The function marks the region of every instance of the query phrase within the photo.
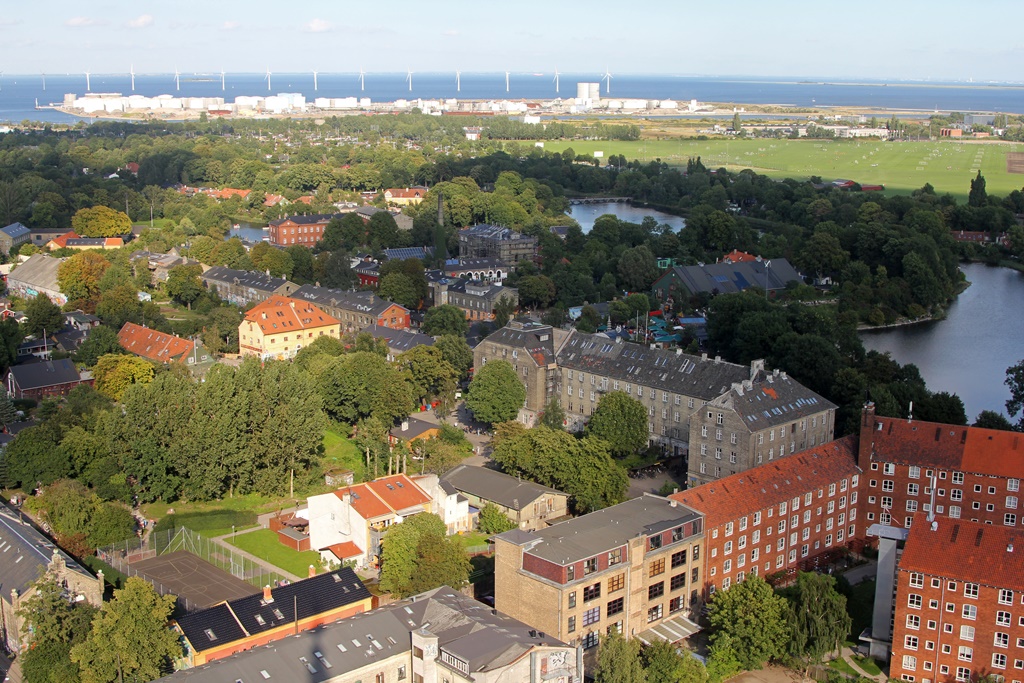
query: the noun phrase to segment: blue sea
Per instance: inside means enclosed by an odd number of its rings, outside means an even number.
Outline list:
[[[774,79],[623,74],[612,77],[610,95],[602,82],[601,97],[688,100],[744,104],[770,104],[809,107],[857,107],[899,110],[1024,113],[1024,84],[851,81],[794,78]],[[377,103],[403,99],[517,99],[540,100],[575,97],[577,82],[599,82],[599,74],[560,74],[557,94],[552,73],[511,73],[506,89],[505,73],[462,73],[461,90],[457,90],[455,73],[413,73],[411,91],[406,73],[367,73],[361,88],[359,74],[319,73],[316,91],[312,72],[272,74],[269,89],[265,74],[225,74],[222,90],[221,73],[182,74],[178,91],[173,74],[136,74],[134,93],[149,96],[165,94],[195,97],[224,97],[228,103],[238,96],[301,92],[306,98],[364,96]],[[53,110],[36,110],[35,106],[62,102],[65,93],[85,94],[87,88],[85,74],[33,75],[0,75],[0,121],[32,120],[68,123],[79,119]],[[131,81],[128,74],[92,74],[91,91],[131,94]]]

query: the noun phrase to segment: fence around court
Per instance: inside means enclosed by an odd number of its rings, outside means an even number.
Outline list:
[[[228,546],[220,544],[185,527],[178,527],[148,534],[145,538],[132,538],[97,550],[97,557],[127,577],[138,576],[152,584],[161,595],[177,595],[177,591],[169,589],[153,577],[133,567],[134,563],[180,551],[185,551],[194,555],[216,567],[258,588],[288,581],[282,574],[270,571]],[[202,608],[186,598],[178,596],[186,611],[190,612]]]

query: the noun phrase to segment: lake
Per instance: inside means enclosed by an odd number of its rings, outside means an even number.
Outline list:
[[[1004,382],[1006,369],[1024,358],[1024,318],[1021,307],[1024,296],[1024,274],[1011,269],[991,267],[980,264],[966,264],[961,267],[971,284],[950,307],[946,319],[917,325],[863,332],[861,336],[866,349],[890,353],[900,364],[915,363],[930,390],[956,393],[963,400],[969,422],[973,422],[982,410],[991,410],[1005,414],[1005,402],[1011,396]]]
[[[631,203],[609,203],[583,204],[571,206],[568,214],[579,223],[584,233],[588,233],[592,228],[597,218],[605,214],[615,215],[619,220],[640,224],[645,216],[653,216],[661,224],[668,224],[677,232],[686,226],[684,218],[652,209],[633,206]]]

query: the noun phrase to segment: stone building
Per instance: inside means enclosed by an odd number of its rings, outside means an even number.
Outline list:
[[[357,332],[371,326],[387,327],[393,330],[408,330],[410,326],[410,311],[404,307],[389,301],[370,291],[349,291],[308,285],[304,285],[291,293],[291,298],[311,303],[317,306],[340,322],[343,333]]]
[[[200,280],[205,288],[215,292],[223,300],[239,306],[265,301],[273,296],[288,296],[298,289],[298,285],[283,278],[272,277],[268,273],[231,269],[224,266],[215,266],[208,269],[200,275]]]
[[[537,237],[527,236],[504,227],[482,224],[458,231],[459,258],[475,258],[486,257],[495,258],[510,264],[516,264],[521,261],[533,261],[537,260],[538,241]]]
[[[435,297],[437,296],[437,288],[441,288],[441,295],[442,303],[453,305],[463,311],[469,321],[490,321],[494,319],[494,311],[499,302],[505,299],[510,300],[513,305],[513,311],[518,308],[518,289],[479,281],[471,281],[460,279],[434,281]]]

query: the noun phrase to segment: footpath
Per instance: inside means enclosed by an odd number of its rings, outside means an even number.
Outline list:
[[[243,534],[267,528],[269,518],[277,512],[258,516],[260,525],[209,539],[227,550],[248,559],[269,572],[276,573],[293,582],[301,580],[301,578],[270,563],[229,543],[228,540]]]

